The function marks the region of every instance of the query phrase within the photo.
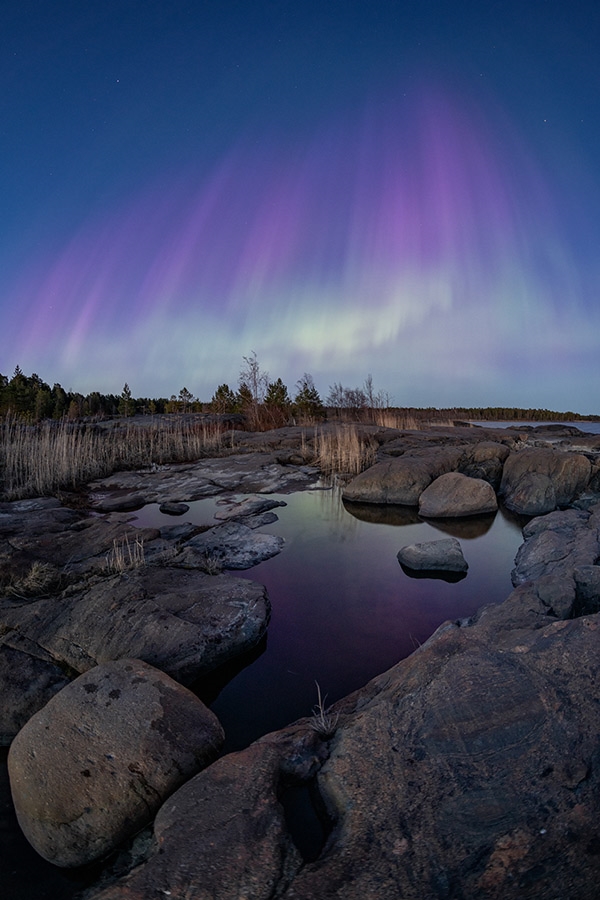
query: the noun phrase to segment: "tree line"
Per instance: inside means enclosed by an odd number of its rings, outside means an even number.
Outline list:
[[[296,383],[292,395],[280,377],[271,380],[268,372],[261,368],[256,353],[243,357],[237,387],[233,388],[226,383],[219,384],[209,402],[200,401],[186,386],[168,398],[134,397],[127,382],[119,395],[95,391],[85,394],[66,390],[57,382],[51,387],[38,374],[25,375],[18,365],[11,376],[0,374],[0,416],[12,415],[33,422],[49,419],[99,419],[120,416],[190,413],[213,413],[222,416],[239,417],[240,424],[245,423],[252,431],[280,427],[290,423],[308,423],[321,421],[326,418],[350,418],[363,421],[375,420],[374,413],[379,410],[392,410],[407,413],[418,421],[435,416],[453,420],[464,419],[479,421],[592,421],[599,417],[581,415],[571,411],[561,412],[544,409],[523,409],[514,407],[454,408],[450,409],[394,407],[388,392],[375,389],[372,376],[368,375],[361,386],[350,388],[335,381],[324,400],[320,396],[311,373],[304,373]]]

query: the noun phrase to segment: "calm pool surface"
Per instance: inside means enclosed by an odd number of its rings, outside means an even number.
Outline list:
[[[469,616],[482,605],[503,601],[511,590],[510,574],[521,538],[521,523],[500,510],[496,515],[433,523],[422,522],[413,508],[342,504],[339,491],[318,489],[287,495],[269,495],[288,504],[275,510],[280,520],[259,530],[285,537],[285,547],[279,555],[237,575],[255,580],[267,586],[273,609],[266,641],[244,668],[236,666],[207,685],[198,685],[198,691],[219,717],[227,734],[226,750],[238,749],[262,735],[310,713],[316,701],[316,680],[331,703],[359,687],[406,656],[429,637],[444,620]],[[455,583],[429,578],[412,578],[403,571],[395,557],[400,547],[416,542],[440,539],[451,535],[459,538],[469,569],[466,578]],[[178,519],[160,514],[157,506],[148,506],[137,514],[139,525],[159,525],[187,521],[197,524],[213,524],[220,497],[190,503],[190,511]]]

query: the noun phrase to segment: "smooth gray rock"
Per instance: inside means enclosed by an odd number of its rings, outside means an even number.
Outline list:
[[[460,543],[457,539],[452,538],[413,544],[401,548],[397,555],[399,562],[410,569],[432,571],[467,572],[468,565],[463,555]]]
[[[512,581],[515,586],[545,576],[565,576],[572,579],[575,568],[594,565],[600,556],[600,514],[588,511],[570,509],[562,511],[555,511],[532,520],[523,529],[524,542],[518,550],[512,575]]]
[[[10,783],[18,821],[27,839],[44,858],[58,866],[76,867],[100,858],[150,821],[165,799],[179,786],[215,758],[225,737],[217,718],[190,692],[160,671],[138,660],[122,660],[99,666],[72,682],[31,718],[12,742],[8,759]]]
[[[457,472],[451,472],[440,476],[431,483],[419,497],[419,513],[425,517],[439,518],[458,517],[485,514],[497,511],[497,501],[495,491],[488,482],[481,479],[468,477]]]
[[[279,501],[264,497],[249,497],[241,498],[237,497],[224,501],[218,501],[220,507],[213,517],[218,520],[240,519],[260,514],[277,508],[286,506],[285,501]]]

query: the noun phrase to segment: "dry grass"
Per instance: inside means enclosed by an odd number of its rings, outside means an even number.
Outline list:
[[[34,561],[27,573],[20,578],[16,579],[8,586],[7,590],[9,594],[23,599],[33,597],[38,597],[45,596],[58,586],[61,579],[61,574],[55,567],[50,564],[39,561]]]
[[[126,535],[120,542],[115,539],[113,542],[113,549],[107,554],[105,568],[108,573],[113,574],[119,574],[134,569],[143,567],[145,564],[144,543],[142,539],[136,538],[134,542],[130,543],[129,539]]]
[[[119,469],[144,468],[154,465],[194,460],[221,448],[221,430],[218,424],[194,421],[160,422],[146,426],[130,424],[108,428],[92,427],[70,423],[65,420],[58,423],[47,421],[36,427],[7,416],[0,426],[0,480],[3,499],[12,500],[26,497],[50,495],[61,489],[75,488],[96,478],[104,477]]]
[[[357,426],[340,424],[331,429],[327,430],[316,428],[314,442],[314,451],[316,463],[324,474],[342,473],[356,475],[375,462],[377,443],[368,435],[361,433]]]
[[[339,715],[330,713],[329,709],[325,707],[326,696],[322,697],[321,690],[319,684],[315,681],[318,699],[317,703],[313,708],[313,714],[311,720],[311,727],[322,737],[326,739],[331,738],[337,729]]]
[[[214,553],[206,552],[202,558],[199,565],[200,569],[207,574],[215,576],[221,574],[223,571],[223,562],[221,558]]]

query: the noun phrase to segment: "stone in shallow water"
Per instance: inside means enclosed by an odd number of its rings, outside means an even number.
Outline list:
[[[401,548],[397,555],[399,562],[408,568],[421,571],[436,571],[467,572],[468,565],[463,555],[460,543],[456,538],[448,538],[436,541],[417,543]]]
[[[181,502],[173,502],[165,501],[159,506],[159,510],[161,513],[170,515],[177,516],[185,514],[190,508],[188,504]]]

